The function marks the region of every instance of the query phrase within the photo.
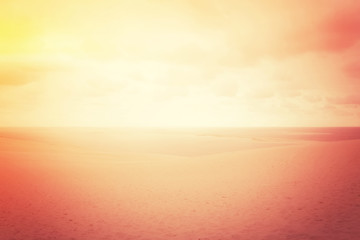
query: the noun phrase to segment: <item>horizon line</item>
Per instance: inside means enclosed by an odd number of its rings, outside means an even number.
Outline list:
[[[102,128],[107,129],[105,128],[132,129],[195,129],[216,129],[214,128],[223,129],[246,128],[360,128],[360,125],[356,126],[0,126],[0,128]]]

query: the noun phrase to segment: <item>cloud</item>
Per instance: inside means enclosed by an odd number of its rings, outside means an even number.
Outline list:
[[[322,97],[322,96],[310,94],[306,94],[302,96],[304,97],[303,98],[307,101],[314,104],[317,103],[321,102],[323,98]]]
[[[32,77],[31,74],[16,70],[0,70],[0,85],[21,85],[26,84],[35,80],[37,80],[37,79]]]
[[[267,99],[272,97],[275,96],[274,92],[268,89],[259,89],[253,92],[250,92],[245,95],[247,97],[258,99]]]
[[[0,63],[0,85],[22,85],[35,81],[39,80],[39,76],[36,76],[39,71],[42,72],[42,70],[36,68],[39,66],[34,67],[31,63],[20,63],[22,64],[16,63],[18,64],[10,63]]]
[[[237,95],[238,91],[238,86],[239,88],[237,81],[236,81],[232,79],[222,79],[219,81],[214,81],[212,84],[211,89],[214,94],[218,96],[231,97],[233,97]]]
[[[37,81],[43,80],[47,73],[63,71],[70,68],[65,63],[55,59],[51,59],[45,58],[41,59],[28,57],[22,57],[18,58],[0,58],[0,86],[15,86],[24,85],[32,82]]]
[[[228,40],[227,46],[231,46],[232,54],[237,55],[237,62],[247,59],[252,64],[265,57],[279,58],[280,59],[308,52],[340,52],[349,48],[355,44],[360,38],[360,3],[356,1],[277,1],[278,5],[272,1],[269,2],[260,0],[247,4],[240,10],[232,3],[227,5],[228,10],[232,5],[234,9],[232,13],[227,30]]]
[[[360,95],[358,94],[356,95],[350,95],[339,97],[332,97],[328,98],[328,102],[333,104],[344,105],[360,105]]]
[[[42,102],[44,93],[43,94],[42,89],[40,86],[42,82],[34,82],[30,84],[16,85],[12,85],[12,87],[8,87],[0,86],[0,107],[1,111],[4,111],[11,115],[20,113],[26,115],[26,112],[30,111],[38,106]],[[1,117],[5,117],[2,114]]]

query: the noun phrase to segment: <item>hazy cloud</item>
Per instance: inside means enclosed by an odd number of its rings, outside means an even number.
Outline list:
[[[346,105],[360,105],[360,95],[358,94],[356,95],[349,95],[341,97],[336,97],[328,98],[328,101],[333,104]]]
[[[53,58],[36,58],[31,56],[29,57],[22,57],[12,58],[0,57],[0,85],[6,85],[11,86],[22,85],[30,83],[35,81],[39,81],[44,79],[48,73],[60,72],[69,70],[73,67],[72,64],[64,62],[64,60]]]

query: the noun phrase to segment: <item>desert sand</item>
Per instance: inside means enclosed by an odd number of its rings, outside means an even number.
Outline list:
[[[166,239],[196,240],[203,239],[213,240],[228,239],[251,240],[360,240],[360,144],[359,129],[328,133],[316,130],[312,132],[274,129],[265,131],[259,130],[238,131],[222,129],[214,130],[162,130],[46,129],[0,129],[0,240],[57,240],[85,239],[89,240]]]

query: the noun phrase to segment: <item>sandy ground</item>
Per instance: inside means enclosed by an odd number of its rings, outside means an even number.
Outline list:
[[[310,138],[291,138],[275,135],[248,134],[246,138],[240,138],[230,134],[192,134],[181,132],[137,132],[107,133],[106,138],[100,131],[84,134],[74,131],[55,131],[45,133],[2,130],[0,137],[0,240],[85,239],[89,240],[166,239],[197,240],[201,239],[278,240],[360,240],[360,141],[353,138],[327,141],[316,141]]]

